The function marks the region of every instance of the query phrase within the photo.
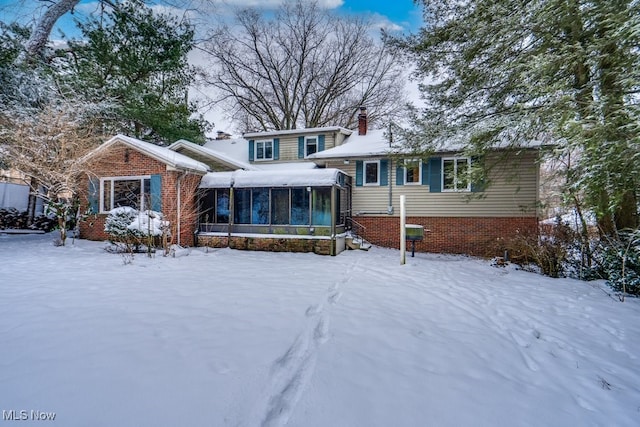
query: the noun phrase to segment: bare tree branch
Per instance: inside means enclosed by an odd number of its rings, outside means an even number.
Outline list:
[[[370,121],[393,119],[401,110],[404,101],[402,71],[396,57],[380,42],[375,41],[369,34],[370,28],[367,22],[356,18],[345,18],[332,15],[314,3],[297,1],[285,3],[272,18],[267,18],[254,9],[246,9],[237,12],[234,26],[221,26],[214,31],[203,49],[211,56],[212,70],[206,80],[217,92],[217,100],[229,106],[230,114],[241,127],[240,131],[279,130],[331,125],[354,126],[356,122],[356,112],[361,105],[367,105]]]

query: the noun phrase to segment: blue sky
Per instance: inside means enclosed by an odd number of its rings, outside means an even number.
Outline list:
[[[376,25],[406,33],[417,30],[421,24],[421,9],[413,4],[413,0],[317,0],[339,14],[360,14],[368,16]],[[33,23],[34,18],[42,13],[47,3],[35,0],[0,0],[0,20],[6,22],[17,20],[23,23]],[[278,4],[283,0],[209,0],[209,4],[220,4],[224,2],[229,5],[260,5],[265,6]],[[97,4],[96,0],[82,0],[76,11],[76,16],[81,16],[96,9]],[[72,17],[68,15],[61,19],[59,27],[69,35],[74,35]],[[185,0],[194,5],[202,4],[207,0]],[[59,38],[60,33],[54,30],[51,38]],[[176,4],[177,0],[172,0],[171,4]],[[162,4],[162,1],[156,1],[157,4]]]

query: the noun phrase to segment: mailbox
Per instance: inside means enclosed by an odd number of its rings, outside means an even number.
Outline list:
[[[412,224],[405,224],[405,236],[406,240],[411,241],[411,245],[412,257],[416,256],[415,255],[415,241],[422,241],[424,238],[424,227],[420,225]]]
[[[424,227],[420,225],[412,224],[406,224],[405,227],[406,239],[412,241],[422,241],[424,238]]]

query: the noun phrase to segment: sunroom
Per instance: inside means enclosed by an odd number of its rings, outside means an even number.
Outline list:
[[[313,252],[334,255],[344,250],[345,226],[350,213],[350,196],[351,178],[338,169],[304,169],[297,170],[243,171],[209,173],[202,178],[199,195],[199,221],[197,237],[199,245],[263,250]]]

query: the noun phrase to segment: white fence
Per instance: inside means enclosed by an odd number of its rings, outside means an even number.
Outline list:
[[[20,211],[25,211],[28,209],[29,191],[29,186],[21,184],[17,184],[6,182],[0,182],[0,208],[14,208]]]

